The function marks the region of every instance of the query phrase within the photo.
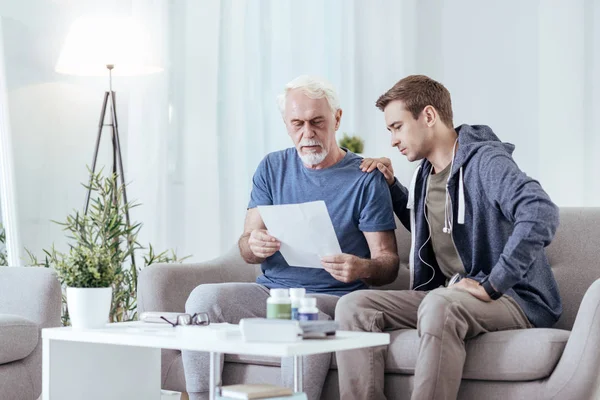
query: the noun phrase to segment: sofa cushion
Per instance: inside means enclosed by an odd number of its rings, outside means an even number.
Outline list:
[[[554,329],[528,329],[486,333],[470,340],[466,343],[467,355],[462,378],[473,380],[510,381],[526,381],[546,378],[552,373],[561,356],[569,336],[569,331]],[[390,332],[391,340],[386,363],[386,372],[410,375],[414,374],[419,346],[419,338],[415,329]],[[227,354],[225,358],[225,362],[271,366],[280,366],[280,358]],[[334,357],[331,368],[337,369],[337,365]]]
[[[463,372],[463,379],[480,380],[507,381],[526,381],[546,378],[552,373],[561,356],[569,336],[569,331],[554,329],[526,329],[495,332],[484,334],[466,342],[467,357]],[[386,363],[386,371],[404,374],[414,374],[418,353],[419,339],[416,330],[402,330],[391,333],[391,342]]]
[[[8,314],[0,314],[0,365],[15,361],[20,360],[28,356],[34,350],[38,343],[39,337],[39,328],[37,324],[25,318],[16,315]]]

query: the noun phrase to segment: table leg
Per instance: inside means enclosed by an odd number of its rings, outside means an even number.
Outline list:
[[[303,356],[294,356],[293,368],[294,370],[294,391],[298,393],[303,391]]]
[[[218,387],[221,386],[221,361],[222,353],[210,352],[210,374],[209,397],[210,400],[215,400]]]

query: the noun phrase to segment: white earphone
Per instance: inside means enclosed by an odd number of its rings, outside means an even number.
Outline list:
[[[452,210],[448,211],[449,209],[448,199],[449,197],[448,186],[448,182],[452,173],[453,166],[456,148],[458,142],[458,138],[457,138],[453,147],[451,166],[450,174],[446,183],[445,217],[445,225],[443,228],[443,233],[451,234],[452,230]],[[413,288],[413,290],[418,290],[418,289],[427,285],[432,282],[435,277],[435,268],[424,260],[421,256],[421,251],[429,241],[431,238],[431,231],[429,231],[429,236],[417,252],[417,255],[422,263],[423,263],[433,271],[432,277],[427,281]],[[429,226],[429,221],[425,207],[424,206],[423,211],[424,216]],[[429,179],[427,182],[426,194],[429,190]],[[433,169],[433,166],[430,167]]]

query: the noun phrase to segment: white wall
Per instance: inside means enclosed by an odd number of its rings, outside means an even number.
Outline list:
[[[588,110],[585,128],[586,133],[585,144],[586,142],[585,157],[585,170],[591,175],[597,167],[597,163],[600,158],[600,113],[596,111],[600,108],[600,51],[597,51],[600,47],[600,2],[596,0],[588,0],[585,16],[587,61],[585,70],[586,82],[586,95],[584,100]],[[596,184],[587,185],[587,190],[585,200],[585,205],[596,206],[600,205],[600,184],[598,184],[598,179],[591,178],[587,181],[595,181]]]
[[[264,0],[112,1],[25,0],[18,3],[5,0],[0,3],[3,19],[22,243],[33,250],[63,241],[61,231],[48,219],[62,219],[70,209],[81,206],[85,195],[78,183],[86,179],[85,165],[90,163],[105,80],[62,77],[52,71],[69,24],[77,15],[88,12],[130,13],[151,24],[157,51],[166,60],[166,72],[151,77],[116,81],[130,197],[144,204],[133,212],[134,219],[144,223],[140,240],[160,248],[177,247],[180,254],[194,254],[193,260],[212,258],[232,244],[240,233],[253,170],[265,153],[291,146],[274,99],[286,82],[303,72],[328,77],[340,91],[344,113],[341,130],[365,136],[367,155],[391,157],[398,177],[407,184],[414,167],[391,147],[381,112],[374,107],[375,99],[402,77],[412,73],[425,73],[445,84],[452,93],[456,123],[489,124],[503,140],[516,144],[515,159],[527,173],[538,179],[560,206],[600,206],[600,181],[594,177],[595,160],[600,159],[600,21],[600,1],[590,0],[506,1],[450,0],[340,0],[320,1]]]
[[[556,203],[562,206],[600,206],[600,181],[594,177],[593,161],[600,157],[598,113],[600,106],[598,94],[598,81],[600,74],[600,50],[598,32],[600,2],[590,0],[526,2],[516,0],[484,2],[461,0],[457,1],[435,1],[441,13],[438,20],[431,21],[435,26],[438,21],[441,27],[439,32],[422,32],[420,50],[430,55],[418,65],[418,69],[437,66],[430,74],[445,84],[452,93],[456,124],[465,123],[490,125],[501,139],[516,144],[514,157],[523,170],[540,181]],[[432,5],[422,3],[423,14]]]

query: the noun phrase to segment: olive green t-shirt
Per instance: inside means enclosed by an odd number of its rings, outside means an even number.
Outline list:
[[[464,273],[464,267],[455,247],[451,234],[443,232],[445,216],[445,207],[446,185],[451,168],[451,164],[438,173],[430,175],[428,179],[428,188],[426,200],[426,207],[430,230],[432,244],[437,262],[443,274],[448,278],[452,277],[455,273]],[[448,198],[449,214],[452,210],[450,197]]]

